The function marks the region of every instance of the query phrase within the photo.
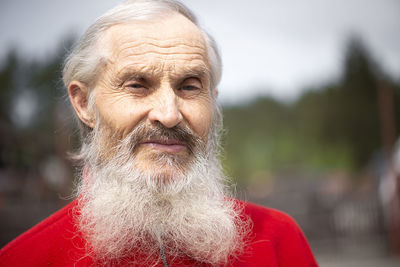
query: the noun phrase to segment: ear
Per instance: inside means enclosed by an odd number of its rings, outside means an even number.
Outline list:
[[[88,88],[85,84],[78,81],[72,81],[67,88],[70,100],[73,107],[77,115],[81,121],[91,128],[94,128],[95,124],[94,114],[89,109],[88,104],[89,92]]]

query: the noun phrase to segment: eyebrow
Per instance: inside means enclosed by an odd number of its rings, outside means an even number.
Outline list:
[[[157,70],[150,69],[148,70],[142,70],[133,66],[127,66],[117,72],[115,79],[117,84],[120,86],[128,79],[143,80],[147,81],[151,80],[156,76]],[[205,79],[208,80],[210,79],[210,71],[208,67],[204,64],[199,64],[195,65],[185,65],[181,67],[178,72],[173,72],[169,75],[174,79],[184,80],[193,77],[203,80]]]
[[[202,78],[209,78],[210,74],[209,75],[210,70],[204,65],[187,66],[185,65],[182,70],[181,70],[177,73],[173,73],[172,75],[173,77],[186,79],[191,77]]]
[[[147,71],[138,70],[137,68],[133,67],[127,67],[117,72],[117,73],[115,78],[118,84],[120,85],[128,79],[143,80],[150,80],[153,75],[151,70]]]

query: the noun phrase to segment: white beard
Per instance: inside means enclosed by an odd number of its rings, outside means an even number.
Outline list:
[[[187,256],[198,261],[211,264],[226,264],[230,258],[239,254],[243,248],[250,226],[249,220],[243,218],[240,206],[228,196],[220,164],[213,149],[208,148],[200,149],[192,157],[189,167],[184,171],[177,167],[175,172],[167,180],[162,171],[163,167],[168,165],[173,167],[178,164],[175,158],[167,154],[155,160],[153,170],[144,172],[135,167],[136,163],[129,144],[132,133],[121,141],[114,149],[113,160],[101,159],[107,138],[102,129],[95,129],[95,136],[86,149],[85,162],[88,173],[79,186],[79,204],[80,214],[77,218],[78,226],[87,242],[88,253],[98,263],[106,265],[121,264],[121,259],[130,260],[128,264],[135,264],[138,254],[148,260],[145,265],[158,264],[161,260],[160,249],[161,247],[169,261]]]

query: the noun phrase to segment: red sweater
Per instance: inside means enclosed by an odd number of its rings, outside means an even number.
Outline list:
[[[0,250],[0,267],[39,266],[92,266],[94,262],[88,257],[84,257],[84,241],[74,225],[73,218],[73,210],[76,205],[76,200],[14,240]],[[307,242],[302,232],[294,220],[287,215],[277,210],[266,208],[250,203],[244,202],[244,211],[252,220],[254,224],[252,232],[252,241],[246,252],[240,257],[231,261],[230,266],[256,266],[283,267],[287,266],[304,267],[311,267],[318,266]],[[169,263],[170,267],[194,265],[199,266],[199,264],[189,259],[185,259],[179,263]]]

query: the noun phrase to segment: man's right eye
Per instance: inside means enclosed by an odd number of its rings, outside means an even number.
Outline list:
[[[127,84],[126,87],[131,88],[139,89],[140,88],[144,88],[142,84],[137,83],[133,83],[131,84]]]
[[[141,83],[134,82],[130,82],[123,85],[124,91],[125,91],[130,94],[138,96],[144,96],[150,93],[147,87]]]

